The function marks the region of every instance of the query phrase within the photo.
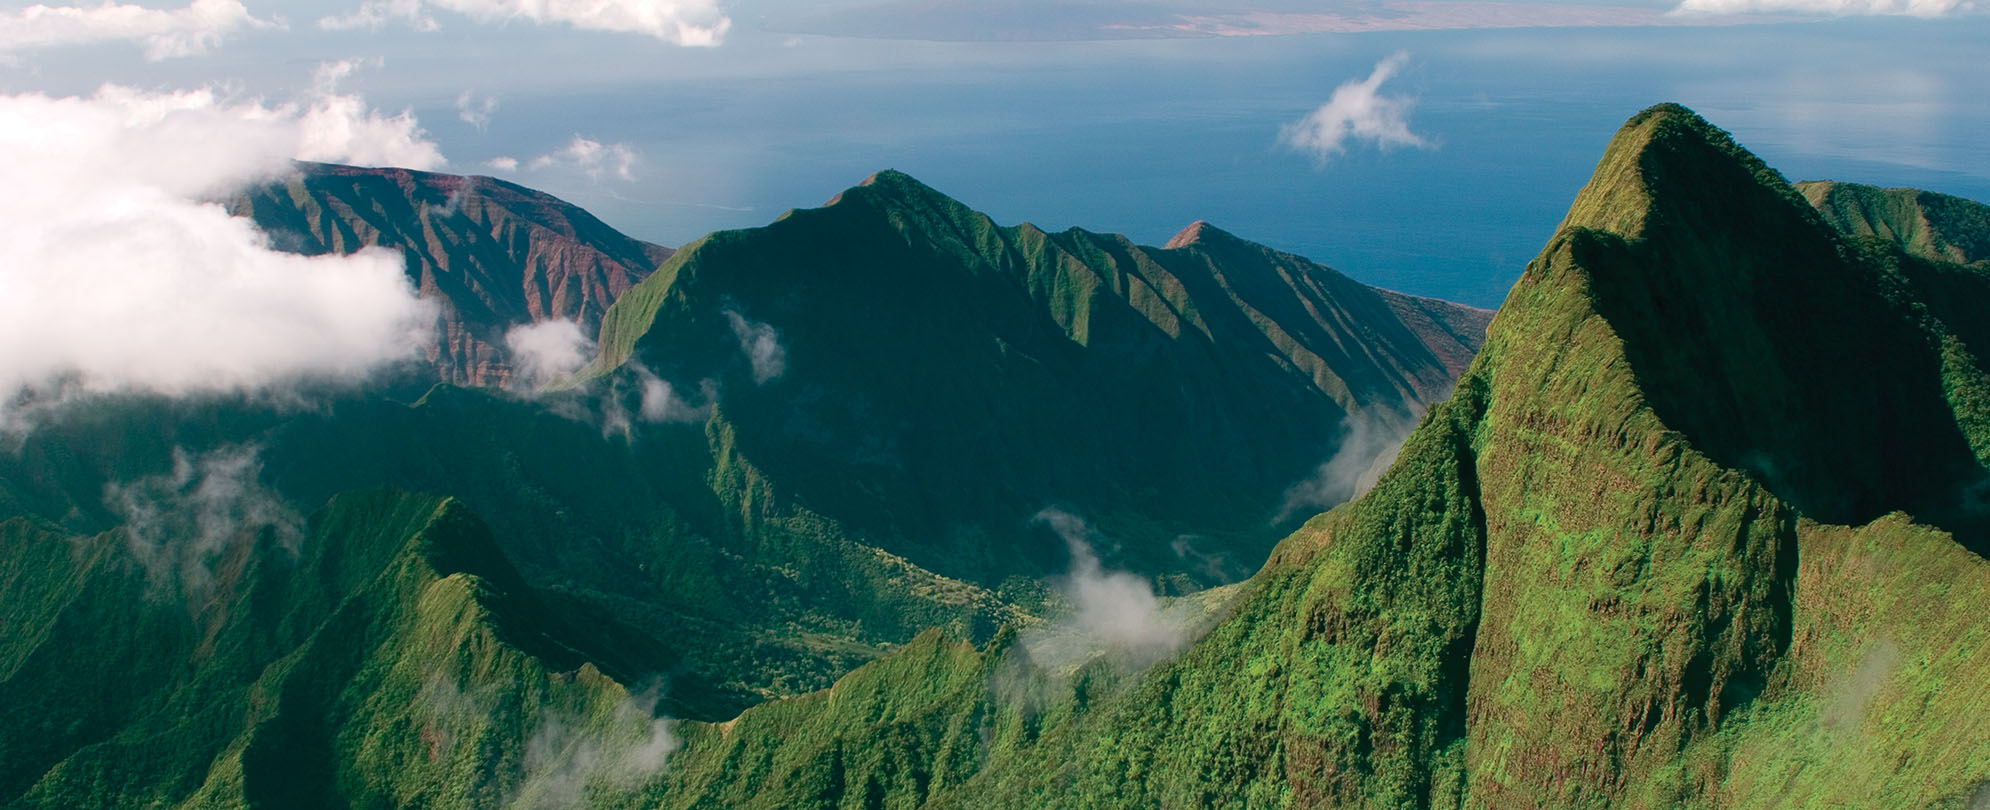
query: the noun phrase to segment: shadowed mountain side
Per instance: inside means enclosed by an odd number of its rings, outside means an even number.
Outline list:
[[[1402,430],[1448,390],[1490,312],[1371,289],[1312,262],[1258,246],[1199,223],[1162,249],[1077,229],[1051,234],[1027,224],[1007,228],[899,172],[885,171],[817,209],[792,211],[765,228],[717,233],[686,247],[613,307],[604,320],[598,374],[639,365],[679,386],[714,378],[743,454],[773,483],[775,502],[801,504],[866,531],[882,546],[938,573],[987,584],[1062,570],[1066,551],[1044,533],[1018,532],[1046,504],[1064,504],[1123,541],[1115,556],[1137,571],[1158,572],[1180,565],[1171,543],[1186,534],[1204,551],[1230,555],[1232,576],[1246,574],[1293,521],[1272,524],[1288,489],[1309,478],[1361,423]],[[765,324],[786,348],[783,374],[754,381],[731,316]]]
[[[504,385],[512,373],[504,332],[511,327],[551,319],[575,320],[585,335],[593,335],[606,308],[671,254],[671,249],[626,237],[580,209],[547,194],[488,177],[471,177],[389,168],[367,168],[305,162],[291,178],[238,193],[224,202],[231,213],[253,219],[278,249],[309,255],[353,252],[375,246],[396,250],[406,258],[408,275],[422,297],[441,303],[435,343],[426,353],[443,381],[474,385]]]

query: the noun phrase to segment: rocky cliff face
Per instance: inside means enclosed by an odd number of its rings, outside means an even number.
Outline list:
[[[671,249],[627,237],[582,210],[546,194],[495,179],[393,169],[302,163],[291,178],[242,192],[224,202],[232,213],[254,219],[278,248],[305,254],[350,253],[373,246],[399,251],[406,259],[409,277],[423,297],[441,304],[435,343],[426,353],[440,380],[459,384],[504,386],[514,374],[504,336],[511,327],[552,319],[576,321],[585,335],[594,336],[606,307],[671,255]]]

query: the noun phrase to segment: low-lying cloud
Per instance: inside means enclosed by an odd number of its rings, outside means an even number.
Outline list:
[[[786,350],[780,342],[777,331],[769,324],[748,319],[736,309],[728,307],[724,311],[741,351],[749,360],[755,384],[765,384],[780,376],[786,369]]]
[[[202,54],[221,43],[227,36],[243,30],[278,27],[276,23],[254,17],[239,0],[193,0],[185,8],[157,9],[130,4],[113,4],[108,2],[95,6],[51,6],[39,3],[22,9],[0,13],[0,54],[33,49],[123,41],[140,43],[147,58],[153,61]]]
[[[1104,652],[1133,671],[1179,652],[1191,639],[1200,610],[1188,605],[1163,603],[1146,577],[1127,571],[1106,569],[1095,549],[1101,539],[1082,518],[1062,510],[1046,509],[1037,514],[1034,520],[1052,529],[1065,543],[1071,556],[1071,569],[1053,583],[1070,607],[1070,614],[1025,633],[1023,640],[1032,659],[1055,671],[1072,667]]]
[[[1310,155],[1321,165],[1344,153],[1351,142],[1367,142],[1382,150],[1404,147],[1428,148],[1432,143],[1410,130],[1408,120],[1415,100],[1406,96],[1387,96],[1380,93],[1380,87],[1402,69],[1408,58],[1407,52],[1398,52],[1379,62],[1366,79],[1346,81],[1336,89],[1328,101],[1300,120],[1286,125],[1280,130],[1279,141],[1290,148]]]
[[[397,253],[375,249],[346,256],[305,257],[273,250],[255,225],[201,200],[291,171],[293,159],[429,168],[443,163],[439,152],[410,114],[383,115],[336,85],[356,64],[336,62],[321,69],[314,89],[299,101],[274,104],[233,97],[213,87],[160,93],[107,84],[89,97],[0,96],[0,187],[0,314],[0,415],[32,393],[137,390],[168,394],[246,390],[300,378],[357,379],[385,363],[417,355],[434,324],[433,308],[416,297]]]
[[[1787,14],[1840,17],[1859,16],[1906,16],[1928,18],[1952,16],[1974,10],[1976,4],[1970,0],[1683,0],[1672,13],[1676,15]]]
[[[512,364],[520,387],[531,389],[568,377],[582,368],[593,356],[595,344],[574,321],[562,319],[549,320],[513,327],[505,334],[505,343],[512,355]]]
[[[732,22],[716,0],[367,0],[351,13],[321,18],[318,26],[328,29],[377,29],[396,21],[422,31],[439,30],[441,24],[431,12],[438,9],[459,14],[481,23],[499,23],[520,20],[541,24],[563,24],[576,29],[641,34],[675,45],[709,47],[721,44]]]
[[[619,701],[604,723],[590,723],[588,717],[545,716],[527,741],[524,759],[525,774],[519,796],[510,806],[543,810],[560,810],[586,806],[590,789],[624,793],[635,790],[662,773],[669,757],[683,745],[672,729],[673,720],[656,714],[659,691],[654,687]]]
[[[1414,420],[1380,415],[1348,416],[1343,422],[1341,434],[1332,457],[1320,465],[1311,476],[1287,489],[1280,507],[1271,521],[1275,524],[1304,513],[1324,511],[1365,494],[1392,465],[1404,442],[1416,424]]]
[[[670,756],[682,747],[672,718],[656,713],[662,687],[655,685],[625,695],[604,713],[589,716],[573,710],[548,707],[537,714],[514,771],[504,775],[501,806],[522,810],[558,810],[589,805],[588,797],[602,793],[624,795],[640,789],[664,772]],[[489,754],[476,740],[475,730],[492,722],[507,702],[492,684],[466,691],[452,677],[432,675],[417,696],[418,715],[426,720],[420,733],[431,761],[467,758],[477,762]]]
[[[174,591],[193,598],[207,593],[217,569],[226,557],[266,540],[294,555],[301,543],[303,519],[279,497],[260,483],[259,447],[240,444],[197,454],[175,447],[171,472],[106,485],[104,504],[125,521],[123,529],[129,553],[143,568],[154,595]]]

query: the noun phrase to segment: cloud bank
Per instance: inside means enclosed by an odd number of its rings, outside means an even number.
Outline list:
[[[481,23],[521,20],[539,24],[563,24],[576,29],[641,34],[676,45],[710,47],[721,43],[731,24],[716,0],[369,0],[351,13],[320,19],[320,27],[333,30],[361,28],[375,30],[395,20],[424,31],[439,29],[440,23],[430,14],[434,8],[456,13]]]
[[[384,116],[355,96],[326,92],[341,68],[334,66],[307,101],[274,105],[228,99],[213,89],[158,93],[107,85],[90,97],[0,96],[0,187],[0,320],[0,417],[13,405],[96,391],[140,390],[169,394],[245,390],[301,378],[357,379],[383,363],[415,355],[433,326],[433,311],[410,286],[397,253],[367,250],[350,256],[305,257],[274,251],[253,225],[199,199],[291,170],[292,158],[427,168],[443,161],[410,115]]]
[[[148,59],[157,60],[202,54],[220,43],[227,35],[247,29],[275,27],[275,23],[253,17],[239,0],[193,0],[187,7],[178,9],[155,9],[134,5],[105,3],[94,7],[34,5],[15,11],[0,13],[0,53],[31,49],[121,41],[140,42]]]
[[[1322,165],[1346,151],[1350,142],[1366,141],[1383,150],[1399,147],[1429,148],[1430,142],[1409,129],[1408,118],[1415,100],[1402,96],[1385,96],[1380,93],[1381,86],[1396,74],[1408,60],[1407,52],[1397,52],[1378,63],[1367,79],[1345,82],[1336,89],[1328,101],[1300,120],[1286,125],[1280,130],[1279,143],[1312,156]]]
[[[1973,10],[1976,5],[1970,0],[1683,0],[1673,13],[1680,16],[1773,13],[1843,17],[1850,16],[1907,16],[1925,18],[1945,17]]]

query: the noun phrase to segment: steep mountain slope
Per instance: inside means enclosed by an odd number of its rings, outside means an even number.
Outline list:
[[[1876,236],[1893,242],[1908,252],[1925,259],[1966,264],[1990,260],[1990,206],[1966,199],[1909,188],[1883,188],[1844,182],[1806,181],[1795,186],[1832,226],[1853,237]]]
[[[775,502],[800,504],[865,532],[881,547],[940,574],[989,585],[1063,570],[1068,558],[1062,542],[1030,526],[1030,515],[1054,504],[1082,513],[1126,541],[1115,557],[1142,573],[1182,569],[1178,538],[1227,561],[1231,576],[1246,574],[1296,519],[1347,497],[1351,484],[1318,480],[1315,472],[1353,435],[1400,433],[1445,392],[1482,335],[1486,311],[1374,290],[1310,261],[1252,244],[1199,222],[1160,250],[1076,229],[1051,235],[1027,224],[1007,228],[899,172],[885,171],[817,209],[792,211],[765,228],[717,233],[686,247],[613,306],[604,320],[597,373],[652,373],[682,389],[713,379],[742,456],[776,485]],[[780,374],[750,365],[746,328],[780,345]],[[1373,458],[1390,444],[1379,439],[1355,451]]]
[[[812,691],[892,649],[939,650],[939,635],[985,642],[1058,598],[1052,581],[1078,554],[1032,518],[1049,505],[1096,510],[1117,542],[1084,552],[1141,572],[1113,582],[1186,591],[1243,574],[1267,553],[1287,491],[1354,435],[1343,419],[1409,419],[1444,391],[1480,339],[1487,312],[1367,289],[1318,266],[1199,226],[1168,250],[1090,234],[1036,235],[1027,262],[1006,249],[966,250],[955,225],[986,220],[899,175],[896,198],[871,185],[759,231],[717,235],[624,297],[656,303],[606,318],[622,361],[568,390],[522,394],[441,384],[408,403],[395,391],[324,388],[180,398],[125,394],[79,399],[35,412],[0,447],[0,806],[557,807],[662,797],[658,767],[680,738],[659,716],[720,721],[761,700]],[[261,213],[315,211],[296,232],[338,251],[395,233],[408,251],[483,273],[496,259],[437,247],[486,243],[483,226],[500,223],[525,256],[536,238],[471,179],[453,207],[434,199],[451,178],[318,167],[301,182],[253,202]],[[1305,490],[1288,524],[1338,493]],[[836,227],[812,231],[787,224],[827,218]],[[1183,603],[1221,606],[1208,591]],[[1226,440],[1254,455],[1229,458]]]
[[[0,747],[0,794],[11,807],[441,807],[548,806],[512,798],[567,791],[558,781],[592,775],[553,773],[571,751],[532,752],[555,722],[588,729],[603,757],[651,745],[666,729],[585,659],[614,660],[607,649],[576,650],[591,634],[552,619],[496,551],[481,524],[456,502],[378,490],[338,496],[300,528],[290,551],[277,526],[247,526],[216,559],[179,561],[167,568],[133,563],[120,532],[69,543],[49,527],[21,517],[5,521],[4,594],[10,605],[31,594],[55,609],[8,634]]]
[[[426,353],[443,381],[472,385],[504,385],[512,373],[504,335],[509,327],[551,319],[572,320],[592,336],[606,307],[669,256],[671,249],[626,237],[584,211],[546,194],[488,177],[470,177],[396,169],[299,162],[297,174],[266,186],[244,190],[223,203],[233,214],[252,218],[277,248],[304,254],[349,253],[377,245],[405,255],[409,277],[423,297],[441,303],[435,343]]]
[[[1559,231],[1517,284],[1452,399],[1432,409],[1372,493],[1315,519],[1286,540],[1201,642],[1132,680],[1096,680],[1098,666],[1012,688],[1031,657],[1006,637],[977,652],[935,640],[856,671],[827,694],[755,708],[725,726],[688,728],[665,806],[1140,807],[1964,807],[1990,792],[1990,617],[1971,607],[1990,595],[1979,502],[1984,365],[1921,295],[1916,274],[1981,272],[1920,264],[1886,244],[1845,242],[1780,177],[1692,112],[1668,104],[1640,113],[1619,132]],[[1953,302],[1954,311],[1980,311],[1990,297]]]

